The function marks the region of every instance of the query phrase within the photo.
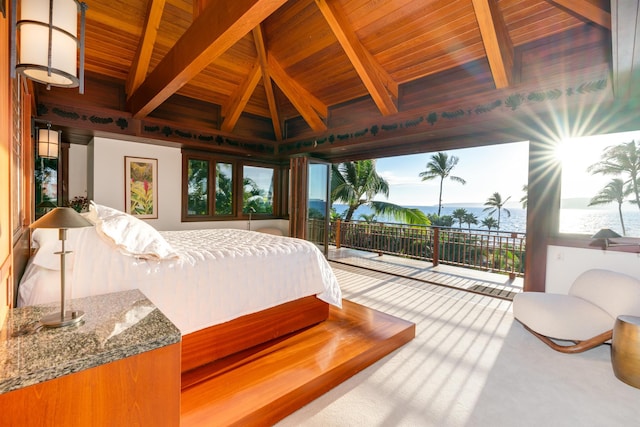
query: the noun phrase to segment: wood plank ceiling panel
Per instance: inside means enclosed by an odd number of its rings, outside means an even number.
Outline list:
[[[285,20],[278,18],[269,19],[265,28],[265,33],[269,43],[269,52],[276,58],[290,77],[307,90],[329,105],[345,101],[352,98],[366,95],[367,91],[348,58],[314,1],[306,3],[304,8],[300,10],[296,18],[284,15],[291,20]],[[281,25],[291,25],[283,37],[283,31],[276,31]],[[340,93],[345,87],[348,93]]]
[[[205,106],[217,115],[221,111],[232,111],[236,122],[231,133],[251,137],[251,126],[255,127],[255,138],[268,132],[269,121],[274,122],[275,139],[300,138],[334,130],[334,124],[347,126],[369,115],[374,122],[380,117],[380,91],[362,83],[374,70],[407,88],[401,91],[398,121],[408,117],[406,109],[432,109],[431,101],[438,104],[453,102],[452,97],[488,97],[492,89],[485,46],[471,0],[282,0],[283,4],[260,16],[264,45],[263,59],[259,58],[251,28],[243,28],[244,34],[234,34],[234,41],[211,57],[211,62],[199,64],[200,71],[190,73],[170,89],[185,99],[165,98],[162,114],[171,119],[173,110],[186,115],[190,97],[196,109]],[[545,74],[580,73],[607,55],[609,33],[604,27],[610,4],[604,0],[490,0],[502,17],[518,57],[530,60],[530,70],[521,69],[517,77],[538,81]],[[125,84],[140,44],[149,0],[85,0],[89,7],[87,12],[86,71],[92,77],[104,77],[106,87],[118,88],[118,81]],[[200,40],[207,38],[224,12],[253,1],[261,8],[275,0],[211,0],[202,3],[202,17],[208,5],[219,4],[198,36],[177,55],[171,52],[196,21],[192,0],[166,0],[148,67],[147,80],[170,55],[174,64],[185,66],[184,55]],[[633,62],[619,65],[635,73],[637,44],[627,32],[617,32],[622,41],[616,47]],[[332,27],[316,2],[325,4],[339,12],[341,23]],[[424,85],[436,82],[451,89],[446,96],[432,95]],[[210,131],[214,134],[221,122],[219,116],[209,118],[196,114],[198,123],[213,123]],[[260,78],[248,79],[258,62],[260,66]],[[568,46],[560,51],[553,48],[553,39]],[[617,78],[617,83],[630,88],[640,87]],[[276,78],[269,75],[269,63],[276,67]],[[361,57],[347,51],[350,47],[356,50],[362,48]],[[328,114],[329,109],[340,112],[343,117]],[[376,66],[365,65],[368,55]],[[337,34],[343,29],[349,29],[348,36]],[[376,92],[379,99],[377,112],[374,103]],[[452,79],[448,87],[440,79]],[[627,5],[624,1],[614,0],[616,5]],[[420,96],[406,93],[414,89]],[[274,94],[268,95],[267,84]],[[636,22],[631,30],[638,32]],[[533,48],[536,55],[527,55]]]
[[[385,20],[360,31],[363,35],[362,42],[398,83],[403,83],[438,72],[445,68],[457,66],[461,58],[473,60],[483,56],[482,42],[473,8],[469,1],[467,5],[461,2],[456,3],[456,8],[446,6],[440,2],[422,4],[420,8],[407,15],[391,15]],[[378,38],[377,34],[385,34]],[[437,59],[442,61],[433,62]]]
[[[546,0],[529,1],[525,2],[513,0],[501,0],[499,4],[514,46],[519,46],[576,27],[582,26],[585,23],[560,8],[552,5]]]

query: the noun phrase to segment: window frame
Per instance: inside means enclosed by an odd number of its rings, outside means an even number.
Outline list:
[[[244,175],[244,167],[249,166],[273,169],[273,213],[251,213],[251,219],[279,219],[286,218],[288,214],[286,204],[282,201],[287,199],[286,188],[282,181],[284,177],[288,177],[288,167],[279,163],[266,161],[241,159],[236,157],[212,153],[195,152],[183,150],[182,154],[181,221],[186,222],[224,221],[245,220],[249,218],[249,214],[243,213]],[[188,164],[190,160],[209,161],[209,179],[207,187],[208,209],[209,213],[205,215],[188,215]],[[232,186],[233,190],[232,215],[221,215],[215,213],[216,197],[216,167],[218,163],[230,164],[232,168]]]

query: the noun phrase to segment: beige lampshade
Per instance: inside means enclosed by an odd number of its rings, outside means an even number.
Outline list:
[[[68,207],[57,207],[30,225],[30,228],[53,228],[60,229],[77,228],[93,226],[93,224],[72,208]]]
[[[44,158],[58,158],[59,153],[60,137],[60,131],[50,129],[50,127],[38,129],[37,138],[38,156]]]
[[[78,5],[75,0],[21,0],[17,28],[19,35],[19,55],[16,70],[29,78],[38,82],[54,86],[69,87],[76,87],[79,83],[77,65],[78,52],[77,25]]]

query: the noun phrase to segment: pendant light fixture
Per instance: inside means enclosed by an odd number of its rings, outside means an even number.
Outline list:
[[[86,3],[75,0],[20,0],[17,8],[18,0],[13,0],[12,9],[12,77],[18,72],[32,80],[49,86],[68,87],[80,87],[80,93],[84,93],[84,44]],[[80,38],[77,37],[78,25],[78,11],[80,11]],[[80,57],[80,65],[77,64],[78,49]]]
[[[37,128],[37,138],[38,156],[42,158],[58,158],[59,154],[60,138],[60,132],[51,129],[51,124],[47,123],[47,128]]]

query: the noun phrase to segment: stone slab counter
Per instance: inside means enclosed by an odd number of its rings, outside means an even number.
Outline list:
[[[59,303],[25,307],[11,310],[0,338],[0,394],[5,393],[150,351],[182,341],[180,331],[138,289],[71,300],[66,303],[66,311],[82,310],[85,314],[79,324],[60,328],[44,328],[29,334],[13,336],[16,331],[35,323],[44,315],[61,311]]]

